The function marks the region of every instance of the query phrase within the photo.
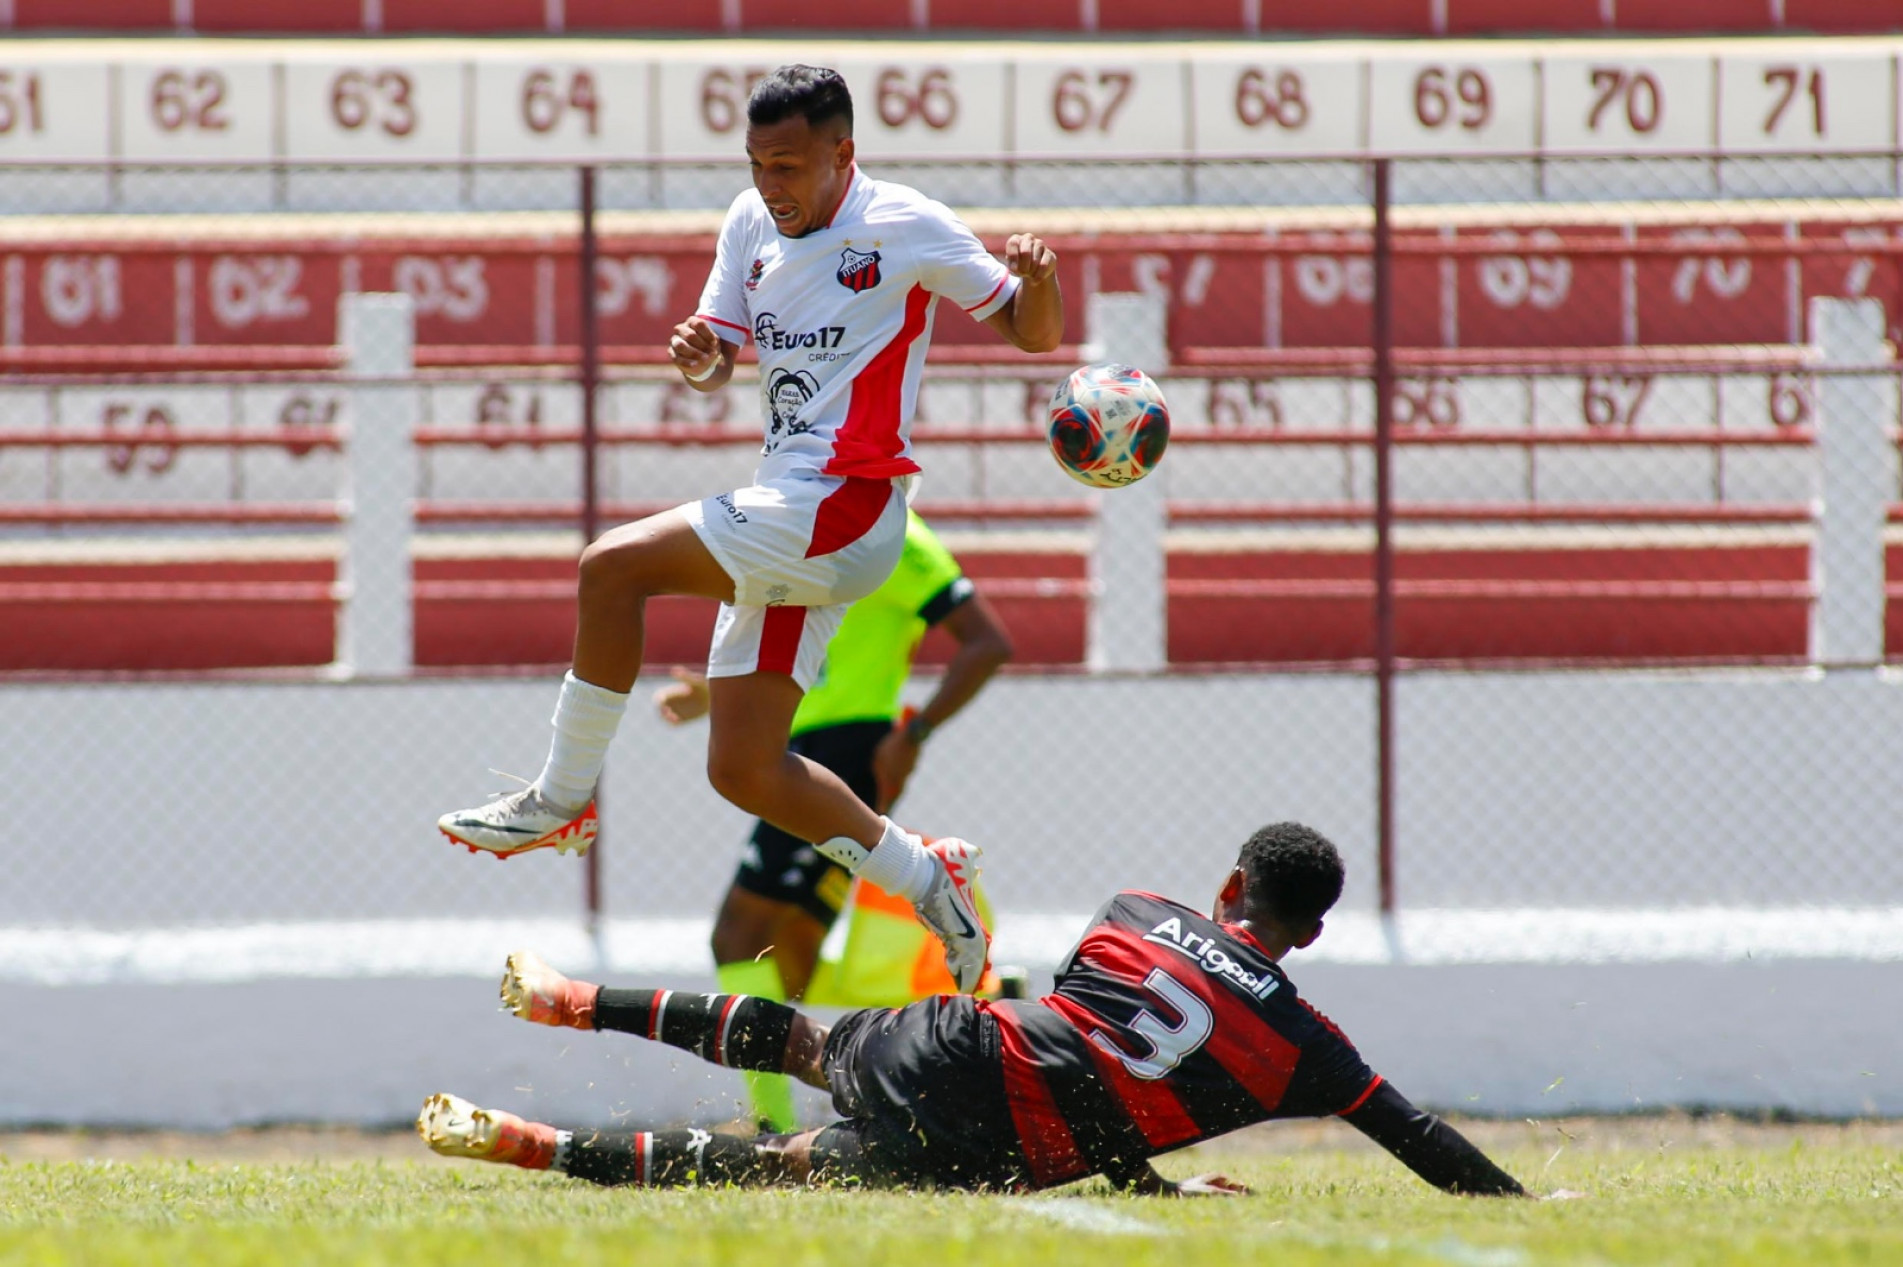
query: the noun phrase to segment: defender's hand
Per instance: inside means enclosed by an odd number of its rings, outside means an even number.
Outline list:
[[[678,666],[670,671],[677,685],[662,687],[654,693],[653,700],[662,719],[672,725],[680,725],[700,718],[709,711],[710,695],[705,676]]]
[[[881,813],[886,813],[902,794],[919,758],[921,746],[913,741],[902,724],[895,724],[874,750],[872,762],[879,802],[874,808]]]
[[[719,362],[721,352],[720,340],[712,327],[704,318],[693,316],[676,326],[669,341],[670,358],[675,367],[691,378],[705,378]]]
[[[1023,233],[1012,235],[1006,242],[1005,261],[1007,269],[1012,275],[1032,284],[1042,284],[1055,278],[1058,255],[1035,234]]]

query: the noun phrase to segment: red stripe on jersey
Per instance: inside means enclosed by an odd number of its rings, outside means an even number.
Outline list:
[[[769,606],[765,612],[756,664],[757,671],[792,674],[796,662],[807,608],[795,606]]]
[[[920,471],[917,464],[903,455],[905,442],[900,430],[906,367],[912,346],[924,332],[932,295],[916,284],[907,294],[901,329],[890,342],[878,351],[852,381],[845,419],[834,438],[834,453],[823,473],[888,478]]]
[[[749,338],[751,333],[746,327],[724,320],[716,316],[702,313],[695,315],[713,324],[726,327],[737,332],[744,338]]]
[[[878,521],[895,491],[890,480],[849,476],[840,486],[823,499],[816,511],[813,532],[805,557],[814,558],[840,550],[863,537]]]
[[[1202,1048],[1269,1112],[1279,1106],[1300,1054],[1299,1048],[1270,1026],[1252,1006],[1181,953],[1146,942],[1136,930],[1106,925],[1092,931],[1078,949],[1078,958],[1088,958],[1104,970],[1125,978],[1139,991],[1151,968],[1161,968],[1209,1005],[1214,1017],[1213,1033]]]
[[[990,303],[998,294],[1010,279],[1008,272],[986,297],[978,303],[963,309],[968,313],[974,312]]]
[[[1089,1047],[1098,1064],[1100,1075],[1115,1093],[1152,1148],[1166,1149],[1200,1137],[1204,1132],[1188,1114],[1165,1080],[1138,1079],[1117,1059],[1094,1042],[1089,1042]],[[1094,1030],[1110,1030],[1114,1028],[1073,1000],[1057,995],[1048,995],[1041,1001],[1056,1011],[1088,1038]]]
[[[846,186],[838,200],[829,213],[825,223],[817,227],[824,229],[830,228],[836,219],[839,211],[850,196],[857,174],[856,162],[849,167]]]
[[[1362,1107],[1384,1080],[1380,1075],[1376,1075],[1362,1092],[1350,1105],[1340,1111],[1339,1116],[1345,1116]]]
[[[722,1065],[727,1065],[726,1043],[733,1012],[741,1000],[747,996],[737,994],[729,996],[722,1010],[716,1030],[715,1063]],[[782,609],[769,609],[769,618],[774,611]]]
[[[998,1025],[1007,1098],[1019,1139],[1036,1187],[1053,1186],[1090,1173],[1058,1108],[1017,1018],[1006,1008],[988,1009]]]
[[[1320,1023],[1333,1034],[1344,1041],[1348,1041],[1345,1033],[1332,1020],[1315,1008],[1305,1000],[1298,1000],[1305,1009]]]

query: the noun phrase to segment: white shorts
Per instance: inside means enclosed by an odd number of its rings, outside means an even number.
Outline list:
[[[810,689],[824,666],[825,648],[842,621],[846,606],[883,585],[900,557],[906,526],[906,502],[898,480],[807,476],[772,480],[681,507],[693,529],[735,583],[735,601],[721,607],[709,654],[708,677],[739,676],[762,671],[791,674],[803,689]]]

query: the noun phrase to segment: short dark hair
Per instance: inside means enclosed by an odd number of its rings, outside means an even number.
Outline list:
[[[1259,828],[1242,847],[1237,861],[1246,878],[1246,906],[1298,932],[1318,922],[1341,896],[1345,873],[1341,858],[1334,844],[1311,828],[1294,822],[1282,822]]]
[[[794,64],[779,67],[757,83],[750,94],[747,106],[748,123],[757,126],[777,124],[795,116],[804,117],[813,130],[837,120],[843,121],[845,135],[852,135],[853,109],[849,90],[842,76],[833,69]]]

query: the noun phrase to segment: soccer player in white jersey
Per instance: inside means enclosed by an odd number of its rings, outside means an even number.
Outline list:
[[[849,603],[876,590],[900,557],[906,522],[906,484],[919,468],[910,455],[909,427],[937,303],[953,302],[1026,352],[1049,352],[1061,343],[1064,317],[1054,252],[1034,234],[1013,234],[1001,265],[947,208],[907,187],[869,179],[855,164],[850,95],[837,71],[785,65],[760,82],[749,98],[746,144],[754,185],[729,208],[701,304],[669,339],[672,362],[696,390],[715,391],[729,382],[741,342],[752,340],[759,357],[766,446],[752,485],[613,529],[582,553],[575,655],[557,704],[551,750],[541,775],[528,786],[482,806],[442,816],[438,827],[454,841],[504,857],[544,847],[585,853],[598,831],[593,794],[641,662],[645,601],[659,594],[698,595],[722,601],[707,670],[711,685],[708,773],[715,789],[738,807],[787,831],[886,891],[906,896],[947,947],[947,964],[962,991],[975,988],[985,971],[989,944],[970,892],[980,850],[957,838],[926,845],[864,804],[837,776],[787,749],[791,720]]]

